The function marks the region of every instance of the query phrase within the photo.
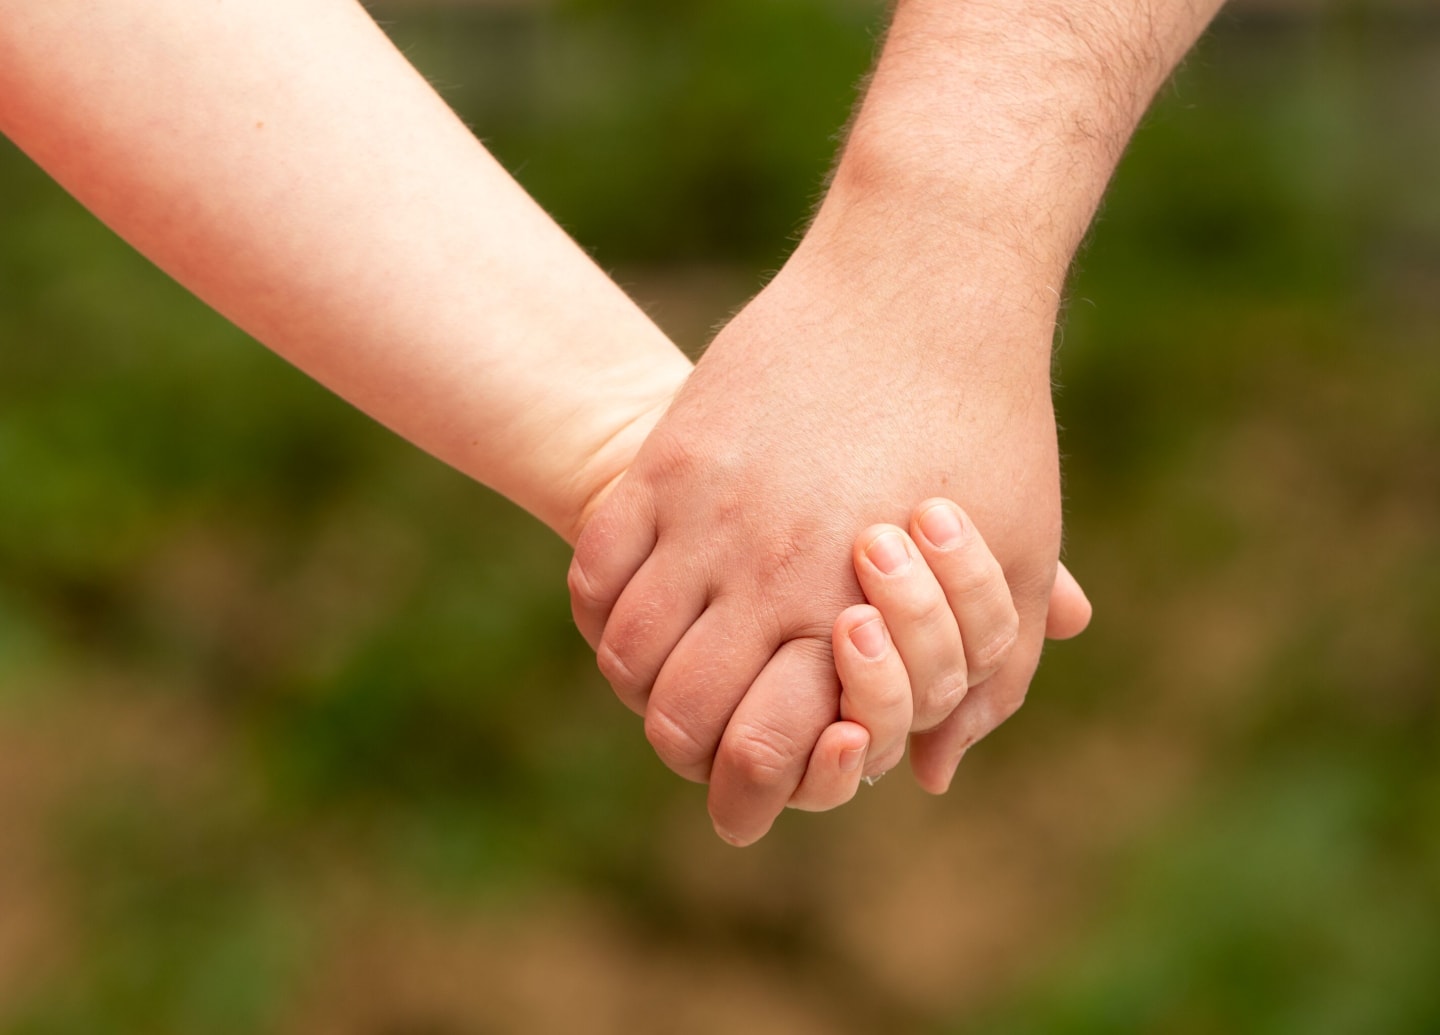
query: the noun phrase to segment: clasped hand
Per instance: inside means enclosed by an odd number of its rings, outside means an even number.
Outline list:
[[[999,350],[1027,348],[1048,358],[1049,325],[1023,320],[1002,340],[967,313],[966,298],[874,297],[852,281],[856,273],[810,245],[813,235],[774,281],[722,332],[580,535],[569,578],[575,618],[621,701],[645,718],[646,737],[675,773],[709,785],[708,807],[718,835],[736,845],[763,837],[783,807],[824,810],[850,800],[861,780],[895,766],[908,744],[915,777],[931,793],[946,791],[963,751],[1020,707],[1048,625],[1052,637],[1075,635],[1089,619],[1089,605],[1068,572],[1056,579],[1060,532],[1057,458],[1046,367],[1041,390],[1007,375]]]

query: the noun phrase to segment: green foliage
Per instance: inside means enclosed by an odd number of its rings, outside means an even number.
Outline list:
[[[762,3],[642,3],[573,2],[539,15],[525,8],[501,15],[484,8],[426,18],[400,15],[390,27],[397,40],[546,209],[606,263],[742,262],[778,265],[818,195],[882,23],[879,5],[857,0],[768,0]]]

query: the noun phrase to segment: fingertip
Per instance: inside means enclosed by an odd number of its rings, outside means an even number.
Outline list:
[[[836,621],[833,647],[843,683],[846,672],[854,662],[872,663],[884,660],[890,652],[892,644],[890,636],[881,612],[871,604],[851,605]]]
[[[1060,640],[1076,637],[1087,628],[1093,616],[1093,607],[1079,583],[1062,562],[1057,569],[1055,581],[1051,594],[1046,623],[1046,638]]]
[[[882,523],[869,526],[857,536],[854,546],[854,567],[863,589],[871,581],[886,576],[899,574],[907,569],[909,562],[919,555],[908,533],[897,525]]]
[[[941,796],[948,792],[959,764],[973,740],[964,736],[955,736],[960,732],[953,717],[944,728],[911,736],[910,753],[911,770],[917,783],[925,792],[935,796]]]
[[[843,720],[831,725],[822,736],[821,742],[826,753],[834,752],[837,769],[844,774],[862,769],[871,745],[871,738],[868,730],[857,723]]]
[[[758,835],[748,838],[737,835],[721,827],[712,817],[712,827],[716,835],[724,842],[732,847],[741,848],[747,847],[760,839],[768,830]]]
[[[810,760],[811,769],[819,768],[829,771],[850,772],[860,767],[871,746],[872,740],[869,729],[854,720],[840,719],[827,726],[818,739]],[[854,763],[858,754],[859,764]]]
[[[811,756],[805,774],[786,806],[803,811],[826,811],[847,803],[855,796],[864,773],[872,739],[866,728],[852,721],[841,720],[830,724],[822,733]]]
[[[922,548],[927,545],[938,550],[953,549],[965,540],[974,526],[965,510],[952,500],[941,497],[933,497],[920,503],[912,512],[911,529],[915,540]]]
[[[945,795],[951,789],[956,771],[966,752],[962,751],[956,756],[937,761],[931,765],[915,768],[916,781],[925,792],[937,797]]]
[[[881,617],[879,610],[871,604],[863,603],[849,606],[839,614],[833,626],[832,646],[837,652],[850,646],[850,634],[855,628],[868,622]]]

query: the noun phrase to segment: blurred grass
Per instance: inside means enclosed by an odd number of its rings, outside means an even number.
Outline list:
[[[1071,561],[1098,605],[1094,630],[1051,653],[1025,712],[970,759],[951,798],[931,803],[897,776],[833,816],[789,816],[764,844],[737,856],[709,836],[699,791],[663,773],[567,623],[563,547],[521,514],[392,438],[244,339],[115,241],[6,145],[0,159],[0,876],[0,1030],[18,1035],[288,1031],[426,1035],[493,1031],[1428,1032],[1440,1028],[1440,775],[1435,766],[1440,613],[1440,28],[1433,16],[1342,4],[1283,14],[1241,7],[1225,17],[1147,121],[1078,267],[1059,360]],[[676,5],[630,3],[382,12],[394,37],[544,204],[689,345],[779,262],[812,201],[879,24],[874,5],[809,1]]]

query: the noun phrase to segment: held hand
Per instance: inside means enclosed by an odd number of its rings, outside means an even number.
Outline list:
[[[876,778],[894,767],[903,755],[913,719],[917,691],[936,679],[977,687],[992,673],[972,666],[964,645],[997,639],[996,625],[1013,628],[1017,619],[1003,573],[977,533],[967,536],[963,550],[937,551],[919,529],[934,522],[933,508],[940,507],[968,525],[963,512],[949,500],[929,500],[919,506],[910,520],[913,537],[894,525],[875,526],[862,533],[855,543],[855,569],[868,602],[848,608],[836,621],[832,637],[836,668],[842,689],[839,705],[841,719],[825,729],[811,756],[805,776],[789,803],[792,808],[822,812],[850,801],[862,777]],[[1051,594],[1047,638],[1077,636],[1089,622],[1090,606],[1079,586],[1062,564]],[[900,545],[912,561],[893,574],[880,573],[869,561],[870,546],[882,538]]]
[[[800,784],[813,746],[835,717],[838,691],[830,640],[835,616],[862,598],[846,556],[856,531],[877,519],[904,521],[913,503],[938,489],[965,501],[1005,572],[1019,619],[1015,636],[966,646],[982,670],[999,665],[996,674],[970,694],[952,680],[917,688],[914,764],[923,786],[943,790],[963,750],[1019,707],[1038,659],[1060,541],[1058,466],[1047,375],[1053,314],[1031,296],[988,296],[951,275],[938,296],[933,282],[897,271],[876,283],[873,267],[812,243],[813,233],[774,282],[723,332],[580,538],[570,578],[576,617],[622,701],[645,716],[647,734],[662,759],[682,776],[711,783],[710,808],[722,836],[741,844],[760,838]],[[981,255],[968,265],[976,283],[1004,282]]]

